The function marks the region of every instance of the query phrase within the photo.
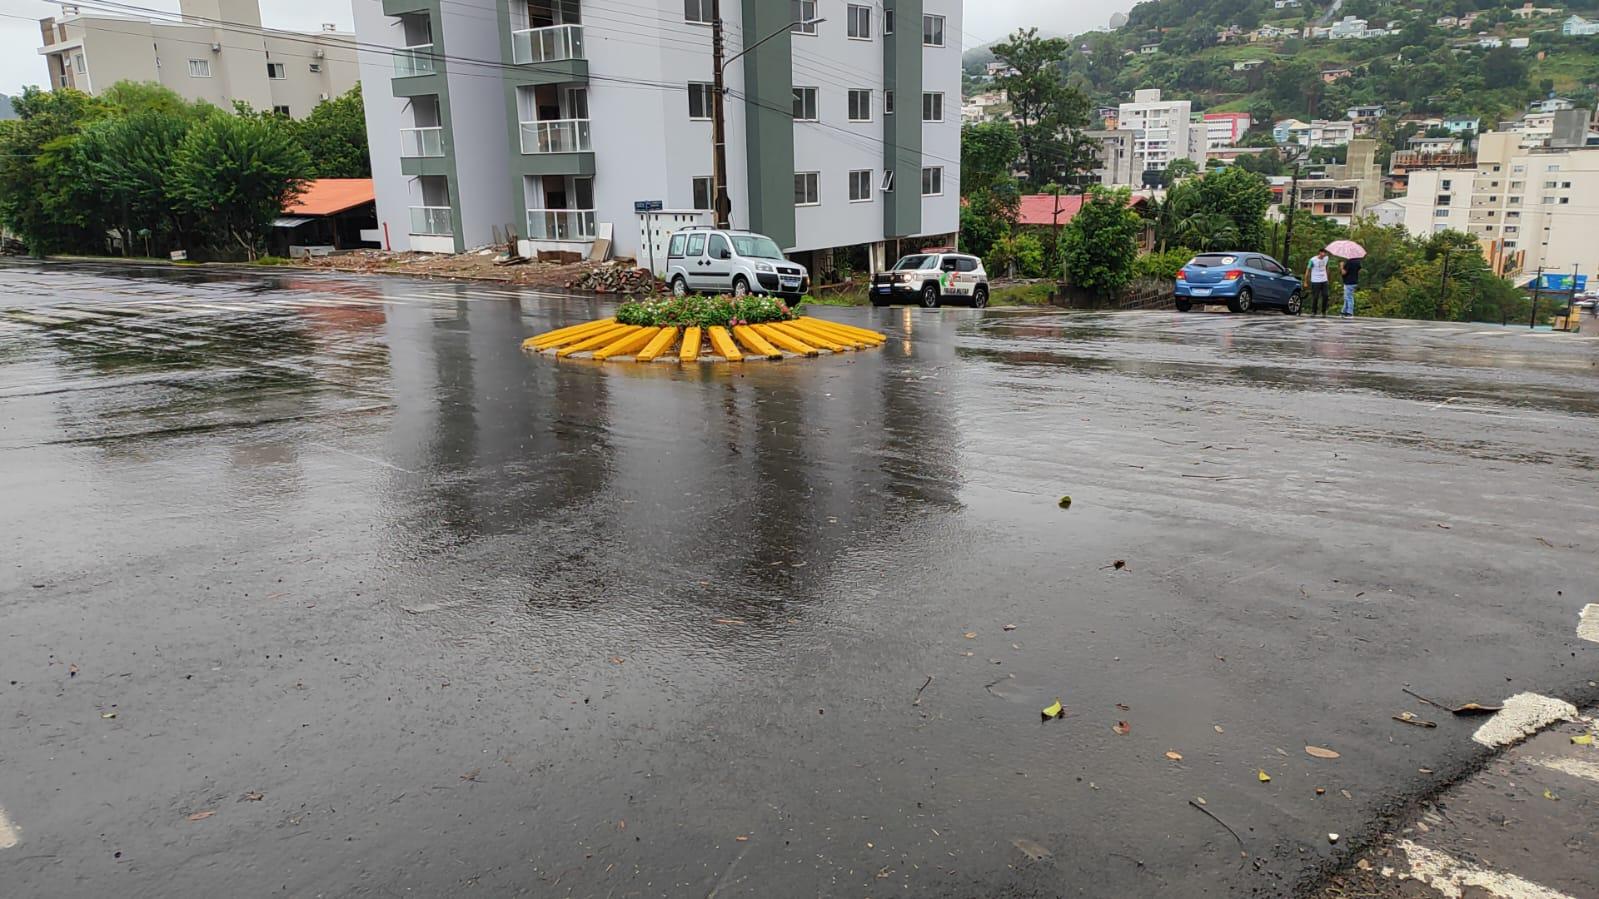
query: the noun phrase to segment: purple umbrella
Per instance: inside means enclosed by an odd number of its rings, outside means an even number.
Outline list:
[[[1327,252],[1335,256],[1347,259],[1361,259],[1367,255],[1366,250],[1357,243],[1351,240],[1336,240],[1326,247]]]

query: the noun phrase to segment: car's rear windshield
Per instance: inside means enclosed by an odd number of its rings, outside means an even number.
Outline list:
[[[936,265],[937,257],[932,255],[919,254],[904,257],[894,266],[894,270],[914,270],[932,268]]]
[[[777,244],[768,237],[760,235],[741,235],[735,234],[730,236],[738,255],[745,257],[775,259],[785,259]]]
[[[1199,267],[1215,267],[1235,264],[1238,259],[1237,255],[1213,253],[1196,255],[1188,264]]]

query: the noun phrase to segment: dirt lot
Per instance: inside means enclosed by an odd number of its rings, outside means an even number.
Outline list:
[[[644,292],[651,279],[628,259],[602,263],[579,262],[569,264],[529,261],[513,265],[496,264],[497,250],[483,250],[454,255],[360,250],[335,255],[294,260],[293,265],[313,269],[362,273],[388,273],[440,278],[491,280],[544,289],[595,289],[599,292],[616,293]]]

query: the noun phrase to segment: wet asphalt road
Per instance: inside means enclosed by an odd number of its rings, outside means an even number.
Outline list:
[[[1599,340],[1488,327],[1211,315],[826,309],[818,314],[889,331],[886,347],[840,357],[725,367],[560,362],[519,352],[523,336],[607,313],[607,303],[438,281],[20,264],[0,268],[0,805],[16,843],[0,850],[0,893],[24,897],[244,895],[817,896],[1215,896],[1292,894],[1374,832],[1381,814],[1482,763],[1469,720],[1423,731],[1390,720],[1418,693],[1488,703],[1525,689],[1592,705],[1599,646],[1576,640],[1577,609],[1596,598]],[[1060,697],[1068,718],[1041,724],[1038,710]],[[1188,802],[1195,796],[1239,834],[1235,838]],[[1337,749],[1337,761],[1307,757],[1306,743]]]

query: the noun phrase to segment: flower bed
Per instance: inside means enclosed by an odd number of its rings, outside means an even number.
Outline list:
[[[730,326],[787,321],[799,317],[787,304],[775,298],[754,295],[741,298],[722,296],[703,297],[695,296],[625,302],[618,307],[615,318],[620,324],[650,327]]]

